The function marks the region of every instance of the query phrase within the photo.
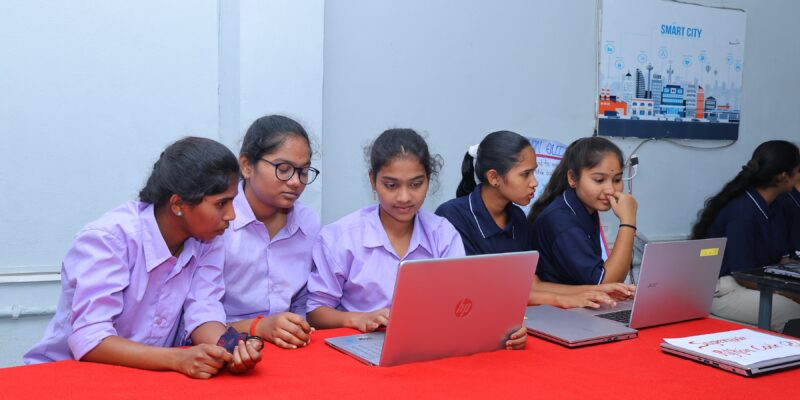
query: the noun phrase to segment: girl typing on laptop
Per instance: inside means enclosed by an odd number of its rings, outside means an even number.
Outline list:
[[[534,250],[529,235],[529,227],[524,212],[514,204],[527,205],[532,199],[537,183],[534,173],[537,167],[536,155],[528,139],[516,133],[508,131],[497,131],[486,136],[478,146],[474,146],[465,154],[462,166],[462,179],[456,193],[457,197],[443,204],[436,210],[436,214],[445,217],[455,226],[462,238],[467,255],[514,252]],[[602,304],[613,304],[615,298],[623,299],[631,295],[635,287],[621,283],[607,283],[596,285],[567,285],[542,281],[535,279],[529,298],[529,305],[547,304],[564,308],[581,307],[597,308]],[[476,185],[475,176],[481,183]]]
[[[542,196],[534,203],[528,218],[532,226],[532,240],[534,248],[541,253],[537,274],[542,281],[566,284],[592,285],[616,282],[623,282],[630,269],[636,224],[637,202],[631,195],[624,193],[622,179],[623,157],[619,148],[607,139],[599,137],[588,137],[577,140],[569,145],[561,161],[556,168]],[[613,248],[607,260],[603,261],[600,239],[598,212],[612,210],[621,222]]]
[[[758,318],[759,292],[753,287],[746,287],[739,283],[731,276],[732,272],[756,268],[787,261],[790,250],[788,243],[788,221],[776,201],[779,196],[792,190],[800,179],[800,153],[795,145],[786,141],[775,140],[762,143],[755,150],[751,159],[733,179],[724,185],[720,192],[706,200],[705,207],[698,214],[698,219],[692,229],[692,239],[719,237],[728,237],[716,293],[712,305],[712,314],[728,319],[754,325]],[[788,320],[800,317],[800,304],[779,294],[774,294],[772,302],[772,329],[780,331]]]
[[[369,178],[378,204],[366,207],[322,228],[312,254],[315,267],[309,279],[308,318],[310,323],[319,328],[351,327],[363,332],[369,332],[389,323],[389,313],[399,261],[404,260],[455,257],[465,255],[463,243],[458,233],[447,220],[421,209],[426,196],[431,177],[437,174],[441,166],[440,156],[431,154],[424,139],[411,129],[391,129],[382,133],[372,144],[369,150]],[[527,334],[523,327],[510,335],[505,347],[515,349],[524,348]]]

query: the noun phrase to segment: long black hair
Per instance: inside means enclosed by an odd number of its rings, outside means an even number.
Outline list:
[[[213,140],[200,137],[186,137],[168,146],[161,154],[156,162],[144,188],[139,193],[140,201],[154,204],[158,207],[163,206],[168,203],[170,197],[174,194],[178,195],[187,204],[199,204],[205,196],[217,194],[226,191],[239,174],[239,167],[237,159],[227,147]]]
[[[543,193],[533,205],[528,216],[529,223],[533,223],[538,216],[557,196],[562,194],[569,186],[568,181],[568,174],[571,170],[575,178],[579,180],[581,171],[586,168],[592,168],[598,165],[608,153],[616,156],[622,166],[624,162],[621,150],[611,141],[602,137],[585,137],[572,142],[567,148],[562,159],[555,169]]]
[[[436,177],[441,169],[442,165],[442,160],[440,155],[436,154],[431,154],[425,139],[412,129],[388,129],[381,134],[365,149],[365,153],[368,157],[369,167],[369,171],[372,175],[373,182],[377,177],[378,172],[381,168],[397,158],[411,156],[417,159],[423,167],[429,181]]]
[[[475,178],[476,174],[481,183],[488,184],[486,173],[493,168],[499,175],[504,177],[508,172],[519,160],[520,153],[526,148],[531,147],[530,142],[524,137],[514,132],[508,131],[498,131],[488,134],[480,143],[477,150],[477,157],[473,158],[467,151],[461,165],[462,179],[456,191],[456,197],[467,195],[473,191],[477,185]],[[472,161],[476,159],[474,167]]]
[[[251,164],[255,164],[263,155],[272,153],[278,149],[286,140],[290,136],[295,136],[304,139],[309,146],[309,154],[312,154],[309,136],[301,124],[288,117],[280,115],[268,115],[257,119],[250,125],[244,137],[239,155],[245,156],[249,160]]]
[[[741,171],[731,180],[724,185],[721,191],[705,201],[703,209],[698,212],[698,218],[692,229],[691,238],[696,239],[705,238],[709,228],[720,211],[724,207],[734,198],[744,193],[747,188],[752,187],[763,188],[775,186],[777,176],[784,172],[792,174],[794,169],[800,166],[800,152],[797,146],[788,141],[778,140],[772,140],[760,144],[754,151],[750,160],[743,166]]]

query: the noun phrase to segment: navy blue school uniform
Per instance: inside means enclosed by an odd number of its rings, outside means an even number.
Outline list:
[[[542,281],[566,284],[598,284],[602,282],[605,273],[605,269],[600,242],[600,225],[598,212],[589,213],[572,188],[568,188],[547,206],[534,221],[531,233],[532,246],[541,253],[536,273]]]
[[[464,246],[467,255],[505,253],[532,250],[527,219],[522,209],[512,203],[508,204],[505,209],[508,223],[505,228],[500,228],[494,221],[480,195],[481,186],[479,185],[470,194],[447,201],[438,207],[435,213],[445,218],[454,226],[461,236]]]
[[[790,192],[781,195],[775,200],[780,204],[787,223],[789,246],[795,258],[800,258],[800,192],[794,187]]]
[[[727,276],[733,272],[761,267],[779,262],[781,258],[789,253],[787,241],[788,232],[787,224],[780,205],[777,201],[768,205],[755,188],[749,188],[742,194],[736,197],[720,210],[708,230],[706,237],[727,237],[727,242],[720,272],[720,276]]]

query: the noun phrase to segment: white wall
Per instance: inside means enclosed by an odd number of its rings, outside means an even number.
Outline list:
[[[74,234],[80,227],[112,207],[136,196],[154,162],[166,144],[188,134],[216,138],[218,126],[217,66],[217,2],[212,0],[106,2],[82,1],[30,1],[0,2],[0,131],[3,140],[0,149],[0,185],[3,189],[0,204],[0,271],[20,267],[58,271],[58,265]]]
[[[222,107],[236,107],[237,125],[222,131],[224,141],[238,153],[244,133],[255,119],[268,114],[283,114],[295,119],[302,124],[311,137],[313,147],[317,150],[313,162],[318,165],[322,138],[323,52],[324,0],[285,1],[279,0],[240,0],[231,2],[222,0],[223,23],[230,21],[240,24],[238,47],[224,41],[221,46],[226,49],[238,48],[238,81],[232,84],[238,93],[238,98],[221,98]],[[322,187],[326,177],[323,173],[305,191],[301,200],[320,212],[322,208]],[[238,18],[227,19],[224,15],[225,7],[234,7],[238,4],[239,11]],[[221,79],[221,84],[227,83]]]
[[[595,7],[592,2],[581,0],[550,2],[469,0],[465,1],[352,1],[328,2],[326,8],[324,126],[327,139],[323,164],[329,186],[344,189],[324,191],[323,221],[328,223],[373,200],[369,189],[366,163],[358,150],[388,127],[409,127],[427,133],[430,146],[444,157],[445,163],[440,179],[440,190],[429,194],[426,206],[428,210],[453,197],[460,178],[460,165],[467,148],[493,130],[508,129],[530,136],[551,138],[568,142],[571,138],[591,134],[593,128]]]

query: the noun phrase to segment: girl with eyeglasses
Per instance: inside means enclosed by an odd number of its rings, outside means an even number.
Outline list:
[[[225,331],[225,313],[220,300],[224,292],[221,278],[224,252],[220,236],[235,217],[231,203],[237,192],[238,165],[235,157],[225,146],[210,139],[191,137],[174,142],[162,153],[137,201],[127,202],[85,226],[77,235],[62,262],[62,293],[56,313],[48,326],[43,339],[23,357],[26,364],[65,360],[77,360],[111,364],[150,370],[173,370],[194,378],[209,378],[225,368],[233,372],[243,372],[255,366],[262,358],[253,344],[240,341],[231,354],[215,344]],[[171,347],[174,343],[183,341],[185,335],[196,345],[188,348]]]
[[[369,178],[378,203],[358,210],[323,228],[313,251],[315,268],[309,279],[308,318],[313,325],[320,328],[351,327],[363,332],[373,331],[389,323],[389,314],[399,263],[404,260],[456,257],[466,255],[459,232],[445,219],[421,209],[427,193],[431,177],[437,175],[441,167],[440,156],[431,154],[424,139],[411,129],[391,129],[382,133],[369,148]],[[524,327],[511,334],[505,347],[516,349],[525,347],[526,335]]]
[[[306,283],[312,267],[311,250],[320,229],[320,218],[311,208],[298,200],[305,188],[315,180],[320,171],[310,165],[312,154],[309,137],[304,128],[294,120],[280,115],[268,115],[254,121],[244,136],[239,158],[242,177],[239,187],[239,193],[233,201],[237,217],[225,233],[225,260],[224,277],[226,292],[223,301],[229,323],[238,330],[264,339],[282,348],[294,349],[308,345],[313,330],[305,320]]]

